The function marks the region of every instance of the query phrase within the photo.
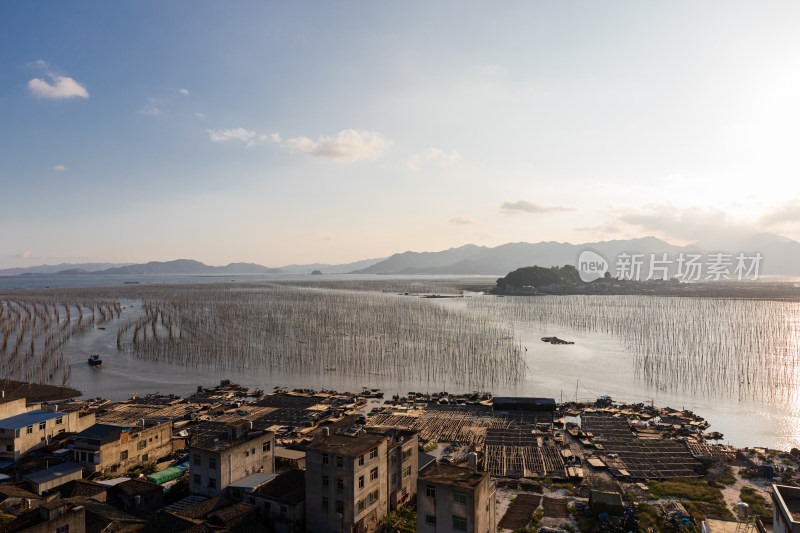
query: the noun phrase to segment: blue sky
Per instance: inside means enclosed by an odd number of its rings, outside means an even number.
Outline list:
[[[553,240],[580,242],[655,235],[677,243],[726,239],[746,232],[769,231],[800,239],[800,165],[797,158],[800,81],[800,36],[796,30],[800,8],[797,3],[667,2],[505,2],[498,5],[474,2],[24,2],[0,4],[0,267],[71,261],[138,261],[194,258],[214,265],[246,260],[272,266],[298,262],[346,262],[410,250],[438,250],[470,242],[492,246],[507,242]]]

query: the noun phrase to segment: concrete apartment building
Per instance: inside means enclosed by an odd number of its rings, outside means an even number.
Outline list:
[[[495,483],[487,473],[477,472],[471,469],[436,463],[419,475],[417,489],[417,530],[421,533],[447,532],[496,533],[495,516]]]
[[[361,434],[355,437],[336,435],[323,436],[314,440],[306,451],[306,530],[313,533],[338,532],[369,532],[375,530],[380,519],[388,513],[388,439],[386,435],[370,434]]]
[[[272,473],[275,468],[274,451],[275,447],[274,432],[254,431],[241,427],[230,427],[227,434],[206,440],[190,449],[190,492],[211,497],[221,494],[230,484],[257,472]]]
[[[172,452],[172,422],[166,422],[147,427],[135,426],[121,426],[105,424],[95,424],[74,436],[69,446],[73,453],[73,460],[83,466],[84,470],[91,473],[113,474],[126,471],[139,465],[156,461]]]
[[[772,484],[772,491],[773,513],[773,522],[772,529],[773,533],[800,533],[800,488],[782,485]]]
[[[390,511],[403,505],[413,499],[417,492],[417,478],[419,469],[418,450],[418,433],[409,431],[392,430],[389,435],[390,439],[388,443],[388,502]]]
[[[76,412],[69,413],[39,409],[33,409],[0,420],[0,459],[10,459],[15,461],[29,451],[46,446],[59,434],[80,432],[95,423],[95,413],[83,414]]]

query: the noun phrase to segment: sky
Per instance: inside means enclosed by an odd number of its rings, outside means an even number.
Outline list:
[[[216,265],[242,261],[272,266],[311,262],[340,263],[387,256],[404,250],[435,251],[470,243],[492,247],[509,242],[567,241],[577,243],[655,235],[675,244],[715,241],[765,231],[800,240],[800,35],[798,2],[467,2],[226,2],[210,1],[66,2],[27,0],[0,3],[0,268],[76,261],[138,262],[190,258]]]

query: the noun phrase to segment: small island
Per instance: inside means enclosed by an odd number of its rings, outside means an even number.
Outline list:
[[[313,270],[311,273],[312,276],[317,276],[322,275],[322,272],[319,270]]]

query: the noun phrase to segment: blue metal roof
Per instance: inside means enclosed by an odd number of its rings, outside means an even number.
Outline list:
[[[42,422],[60,417],[64,417],[68,416],[68,413],[54,411],[50,411],[37,409],[21,414],[0,420],[0,428],[5,429],[21,429],[30,425],[34,425]]]

